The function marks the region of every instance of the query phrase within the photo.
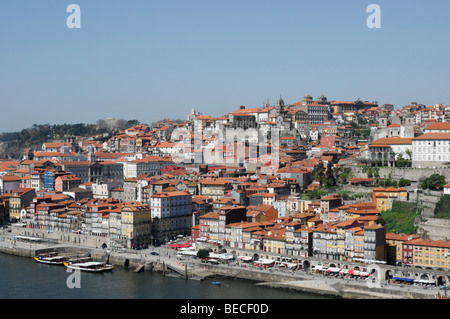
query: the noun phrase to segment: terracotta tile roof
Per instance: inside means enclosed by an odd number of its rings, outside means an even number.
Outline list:
[[[429,126],[424,129],[426,130],[450,130],[450,122],[436,122],[429,125]]]
[[[413,140],[450,140],[450,132],[448,133],[426,133],[420,136],[413,138]]]
[[[406,138],[392,137],[390,138],[381,138],[374,141],[369,145],[371,146],[375,146],[394,145],[411,145],[412,143],[412,138]]]

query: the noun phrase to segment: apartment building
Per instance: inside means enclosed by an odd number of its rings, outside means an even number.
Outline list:
[[[421,238],[417,235],[412,234],[410,235],[404,234],[386,233],[386,258],[387,264],[391,265],[395,265],[402,262],[403,258],[403,243],[404,243],[413,239]]]
[[[34,188],[19,188],[13,192],[9,198],[9,216],[10,220],[19,221],[21,218],[21,211],[28,206],[36,195],[36,192]]]
[[[431,240],[426,240],[419,238],[416,238],[409,240],[402,243],[402,261],[404,264],[422,267],[426,267],[441,268],[445,270],[450,269],[450,242],[438,240],[437,241]]]
[[[128,248],[135,248],[151,244],[152,226],[151,209],[149,205],[145,205],[138,203],[126,203],[122,209],[121,218],[121,237],[126,239]]]
[[[450,135],[449,131],[444,133],[426,133],[412,139],[412,152],[413,156],[412,161],[412,167],[417,168],[425,168],[446,167],[450,161]]]
[[[153,219],[152,229],[154,240],[159,243],[163,243],[179,235],[185,236],[189,234],[192,226],[192,195],[189,191],[185,190],[183,191],[161,192],[152,195],[150,203],[152,221]]]

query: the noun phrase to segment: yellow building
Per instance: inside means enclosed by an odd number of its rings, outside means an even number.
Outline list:
[[[391,187],[387,188],[379,187],[373,189],[373,201],[376,205],[378,210],[381,212],[391,209],[393,201],[395,200],[408,199],[408,193],[405,188],[395,188]]]
[[[403,263],[408,264],[412,264],[413,266],[430,267],[441,268],[445,270],[450,269],[450,242],[429,240],[425,240],[420,238],[415,238],[403,243]]]
[[[387,233],[386,236],[387,258],[387,263],[395,265],[398,262],[402,262],[403,254],[403,243],[410,240],[419,238],[419,236],[415,235],[398,234],[392,233]]]
[[[149,205],[139,204],[126,204],[123,208],[121,217],[122,231],[122,235],[128,239],[129,244],[128,244],[130,248],[134,248],[138,245],[150,244],[151,232],[151,209]]]
[[[218,214],[213,212],[209,212],[199,217],[200,231],[200,237],[208,239],[213,241],[217,241],[219,239],[218,235],[219,223],[219,216]]]
[[[27,207],[32,201],[36,194],[35,189],[31,188],[19,188],[13,192],[9,198],[9,216],[10,220],[15,220],[20,221],[20,213],[22,209]]]
[[[354,236],[354,251],[353,258],[359,258],[364,259],[364,229],[360,229],[362,230],[355,231]]]
[[[204,179],[206,180],[202,180],[199,184],[199,195],[203,196],[207,196],[215,200],[219,198],[224,196],[226,191],[232,189],[232,186],[230,182],[226,180],[222,179]]]
[[[271,230],[265,235],[263,239],[264,251],[269,253],[280,254],[285,254],[285,246],[286,248],[285,241],[285,229],[282,229],[278,230]]]
[[[339,210],[339,214],[346,216],[344,217],[345,221],[351,220],[357,218],[372,216],[377,216],[381,213],[377,210],[376,205],[374,202],[365,202],[363,203],[358,203],[340,206],[338,209]]]
[[[345,246],[347,230],[357,227],[361,226],[363,224],[356,219],[351,219],[353,220],[348,220],[341,223],[336,224],[336,251],[339,257],[338,259],[341,260],[346,260],[346,244]]]

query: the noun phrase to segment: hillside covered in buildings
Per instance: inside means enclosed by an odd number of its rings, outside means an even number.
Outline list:
[[[335,101],[322,95],[315,99],[309,95],[287,104],[281,96],[275,103],[268,102],[259,107],[237,106],[218,118],[192,109],[183,120],[165,119],[148,125],[135,120],[98,120],[97,124],[57,125],[38,125],[20,132],[2,134],[0,169],[0,223],[17,223],[28,229],[89,236],[111,248],[135,248],[166,243],[179,236],[189,236],[194,241],[211,242],[227,249],[238,248],[257,253],[265,252],[290,256],[306,256],[338,260],[374,260],[391,264],[402,263],[450,269],[450,262],[439,254],[428,257],[416,256],[409,250],[402,254],[403,245],[414,245],[450,254],[449,230],[450,176],[450,106],[413,103],[407,106],[379,105],[377,101]]]

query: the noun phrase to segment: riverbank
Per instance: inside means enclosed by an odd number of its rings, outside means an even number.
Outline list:
[[[259,269],[236,264],[226,265],[221,264],[215,265],[201,263],[198,259],[177,260],[175,251],[161,247],[138,251],[114,251],[68,244],[38,243],[26,243],[3,238],[0,242],[0,253],[4,253],[31,258],[41,252],[52,250],[56,250],[69,257],[75,257],[90,252],[94,259],[99,259],[107,254],[107,262],[122,267],[127,267],[136,271],[153,271],[194,280],[204,280],[208,278],[221,277],[250,280],[256,285],[278,289],[284,289],[327,296],[335,298],[352,299],[435,299],[439,290],[435,288],[426,289],[414,286],[388,285],[384,284],[380,287],[369,287],[366,281],[345,279],[319,275],[313,275],[302,271],[290,272],[291,271]]]
[[[327,296],[335,298],[348,299],[436,299],[438,289],[423,289],[423,287],[382,284],[378,287],[369,285],[365,280],[343,279],[334,277],[318,275],[314,275],[302,272],[294,274],[287,272],[283,274],[276,274],[266,270],[244,269],[234,269],[234,267],[218,266],[203,266],[217,276],[221,276],[233,278],[239,278],[254,281],[256,285],[268,287],[276,289],[284,289]]]

